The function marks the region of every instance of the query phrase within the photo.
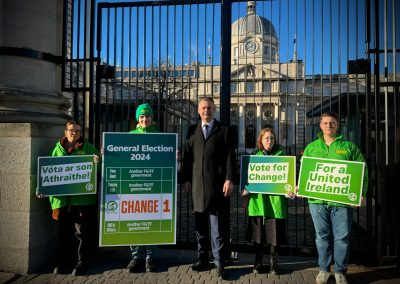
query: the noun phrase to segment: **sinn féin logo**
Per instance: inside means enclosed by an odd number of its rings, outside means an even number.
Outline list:
[[[108,211],[112,211],[113,212],[117,210],[118,206],[117,202],[115,201],[111,201],[107,203],[107,209]]]
[[[352,193],[348,194],[348,199],[351,201],[355,201],[357,199],[357,195],[355,193]]]
[[[291,184],[286,184],[285,186],[285,190],[288,191],[288,192],[292,190],[292,188]]]

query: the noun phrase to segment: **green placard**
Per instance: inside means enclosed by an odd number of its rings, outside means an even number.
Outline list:
[[[295,162],[296,160],[294,156],[277,156],[245,155],[241,157],[241,174],[240,189],[243,190],[245,189],[252,193],[260,193],[280,195],[285,195],[289,192],[293,192],[295,187]]]
[[[361,202],[361,197],[363,185],[365,164],[364,162],[360,162],[320,158],[303,157],[301,162],[300,177],[298,188],[299,190],[298,194],[301,196],[328,201],[336,202],[356,206],[360,206]]]
[[[58,196],[65,195],[96,194],[96,183],[97,165],[94,161],[94,155],[71,155],[73,156],[39,157],[38,156],[37,187],[38,192],[48,195]]]
[[[177,165],[176,157],[177,143],[177,135],[166,133],[103,133],[104,152],[102,170],[103,174],[102,179],[100,234],[99,246],[143,245],[150,244],[176,244],[176,209]]]

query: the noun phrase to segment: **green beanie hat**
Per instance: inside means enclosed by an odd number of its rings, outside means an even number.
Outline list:
[[[136,120],[139,121],[139,116],[142,115],[148,115],[153,116],[153,111],[151,107],[148,103],[145,103],[138,106],[136,112]]]

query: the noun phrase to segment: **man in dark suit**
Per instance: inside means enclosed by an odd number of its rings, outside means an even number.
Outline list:
[[[233,178],[235,167],[235,155],[233,145],[233,141],[230,128],[222,124],[214,118],[215,108],[214,101],[210,98],[201,98],[198,107],[198,113],[201,118],[201,122],[189,128],[185,147],[183,163],[184,179],[185,180],[184,187],[187,191],[192,190],[193,205],[195,213],[195,227],[198,244],[198,260],[192,265],[191,270],[198,271],[208,268],[209,259],[207,245],[209,242],[209,220],[211,224],[211,247],[217,275],[220,279],[224,279],[224,268],[223,264],[229,241],[229,197],[233,189]]]

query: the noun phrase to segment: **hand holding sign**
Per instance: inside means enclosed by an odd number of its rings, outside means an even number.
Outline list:
[[[241,178],[240,189],[243,190],[245,189],[252,193],[261,193],[279,195],[285,195],[291,198],[295,198],[293,193],[295,184],[295,156],[270,156],[252,155],[250,156],[242,156],[241,165]]]
[[[347,161],[343,160],[326,159],[307,157],[303,157],[300,170],[299,191],[299,195],[306,197],[328,201],[341,203],[354,206],[360,206],[361,200],[361,192],[363,185],[363,179],[365,166],[364,162]]]
[[[39,198],[43,198],[49,195],[65,195],[88,194],[96,194],[96,161],[95,163],[96,157],[98,162],[99,157],[91,155],[73,155],[69,156],[47,157],[38,157],[38,183],[36,196]]]

